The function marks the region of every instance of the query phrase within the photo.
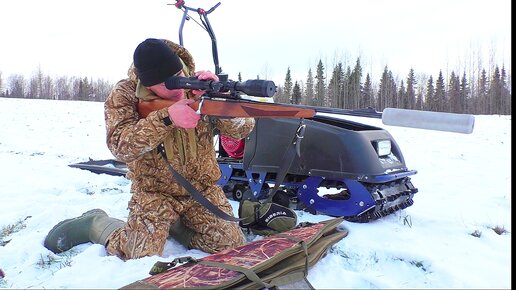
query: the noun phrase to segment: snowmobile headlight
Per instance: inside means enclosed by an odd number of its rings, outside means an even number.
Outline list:
[[[391,154],[391,141],[389,140],[377,140],[373,142],[375,149],[379,157],[386,156],[390,154]]]

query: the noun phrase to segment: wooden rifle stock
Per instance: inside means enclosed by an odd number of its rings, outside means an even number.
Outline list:
[[[215,99],[211,98],[204,98],[191,104],[190,107],[201,114],[219,117],[248,117],[261,118],[265,117],[270,118],[310,118],[315,116],[316,112],[313,108],[302,108],[285,104],[270,103],[266,103],[219,98]],[[140,117],[144,118],[154,111],[168,107],[176,102],[163,99],[156,99],[148,101],[142,101],[138,103],[138,110]]]

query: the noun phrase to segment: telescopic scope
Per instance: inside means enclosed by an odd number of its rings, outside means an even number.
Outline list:
[[[267,80],[249,80],[242,82],[231,81],[231,80],[226,81],[200,80],[195,77],[188,77],[172,76],[165,81],[165,86],[169,89],[194,89],[203,90],[208,93],[213,92],[226,92],[230,91],[232,92],[239,91],[251,96],[264,97],[272,97],[276,91],[276,87],[273,81]]]

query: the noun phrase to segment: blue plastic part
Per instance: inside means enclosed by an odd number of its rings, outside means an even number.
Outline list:
[[[219,186],[223,186],[227,184],[230,180],[234,180],[241,181],[247,184],[250,188],[251,192],[255,198],[259,199],[266,198],[261,196],[262,194],[261,190],[265,182],[265,179],[267,172],[263,171],[255,171],[245,170],[246,177],[232,177],[233,171],[234,169],[243,170],[243,163],[227,163],[219,162],[219,167],[221,171],[221,177],[217,183]],[[252,176],[254,175],[258,175],[258,179]]]
[[[349,179],[342,180],[351,194],[347,200],[341,199],[329,199],[318,195],[320,183],[326,178],[318,176],[309,176],[301,183],[283,183],[282,186],[294,187],[298,188],[297,194],[300,201],[302,201],[307,207],[320,213],[332,216],[357,216],[375,207],[376,203],[373,197],[366,187],[361,182],[376,183],[385,183],[406,177],[418,173],[414,170],[410,170],[383,175],[362,177],[360,181]],[[245,170],[245,177],[231,177],[234,169],[243,170],[243,163],[226,163],[220,162],[219,165],[222,175],[218,182],[219,186],[225,186],[230,180],[240,181],[248,185],[254,197],[258,199],[266,198],[262,190],[264,183],[274,183],[276,180],[265,180],[267,172],[257,171]],[[252,176],[258,176],[258,179]]]
[[[234,164],[223,163],[219,163],[219,167],[221,171],[221,177],[216,184],[222,187],[226,185],[229,181],[230,180],[232,175],[233,169]]]
[[[298,197],[307,207],[315,210],[318,212],[332,216],[356,216],[374,207],[375,207],[375,202],[368,191],[360,182],[352,180],[345,179],[344,182],[351,193],[350,198],[346,200],[337,200],[324,198],[318,195],[318,188],[323,179],[322,177],[312,176],[306,179],[304,183],[305,186],[301,186],[298,191]]]
[[[246,175],[248,179],[249,185],[252,193],[255,198],[259,199],[263,198],[261,196],[261,190],[265,181],[266,172],[260,171],[255,172],[247,171],[246,170]],[[258,180],[252,177],[253,174],[258,174]]]

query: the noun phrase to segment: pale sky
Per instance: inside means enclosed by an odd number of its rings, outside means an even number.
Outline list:
[[[477,65],[477,58],[482,57],[482,67],[487,69],[490,63],[504,65],[510,71],[511,57],[511,0],[436,0],[432,1],[392,0],[331,1],[327,0],[268,1],[222,0],[220,6],[208,17],[217,38],[220,65],[230,78],[236,80],[240,71],[244,80],[259,77],[282,83],[289,66],[294,80],[305,81],[309,67],[314,70],[320,58],[328,71],[338,62],[353,67],[357,58],[361,58],[363,74],[371,73],[374,82],[378,80],[385,65],[397,75],[405,79],[411,67],[418,73],[437,76],[439,69],[460,72]],[[29,76],[40,66],[44,73],[51,75],[84,76],[107,79],[114,82],[125,77],[135,47],[147,37],[166,38],[179,43],[178,33],[182,12],[170,4],[175,0],[98,0],[80,1],[58,0],[0,0],[0,70],[5,81],[8,75],[17,73]],[[193,20],[186,22],[183,34],[185,47],[190,50],[196,60],[198,70],[214,70],[210,37]],[[220,1],[214,0],[185,0],[186,5],[207,10]],[[197,13],[191,13],[192,19],[199,20]]]

